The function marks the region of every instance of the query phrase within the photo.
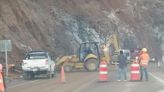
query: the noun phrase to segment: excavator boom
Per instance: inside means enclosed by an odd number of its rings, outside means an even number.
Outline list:
[[[120,46],[119,45],[117,34],[113,34],[108,38],[108,40],[102,45],[102,51],[103,51],[103,54],[106,59],[107,63],[109,63],[110,61],[117,61],[116,58],[117,57],[116,53],[118,54],[119,51],[120,51]],[[112,57],[113,55],[111,55],[109,54],[109,48],[112,45],[114,47],[114,53],[115,53],[115,55],[114,58]],[[114,59],[115,58],[115,59]]]

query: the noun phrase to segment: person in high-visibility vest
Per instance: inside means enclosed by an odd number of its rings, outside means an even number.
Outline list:
[[[139,54],[140,65],[140,69],[141,75],[140,80],[143,80],[143,75],[145,75],[145,78],[148,82],[148,75],[147,68],[150,58],[146,48],[143,48],[141,51],[140,56]]]

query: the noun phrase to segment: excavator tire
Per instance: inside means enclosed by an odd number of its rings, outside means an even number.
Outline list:
[[[85,67],[87,71],[94,71],[98,70],[99,63],[97,59],[91,58],[92,59],[88,59],[84,64],[84,68]]]

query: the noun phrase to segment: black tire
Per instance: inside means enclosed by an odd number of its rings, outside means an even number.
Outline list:
[[[55,68],[53,76],[56,77],[57,75],[57,70]]]
[[[23,78],[26,80],[30,79],[29,78],[29,76],[27,72],[24,72],[23,74]]]
[[[48,71],[47,76],[48,79],[51,79],[53,76],[53,74],[51,70],[51,64],[50,66],[50,71]]]
[[[30,75],[30,79],[34,79],[35,77],[35,76],[32,72]]]
[[[91,58],[93,59],[89,59],[84,63],[84,67],[85,67],[87,71],[94,71],[98,70],[99,63],[100,62],[96,59]]]
[[[54,78],[55,74],[52,74],[52,78]]]
[[[24,72],[23,77],[25,80],[35,79],[33,78],[35,77],[33,73],[28,72]]]
[[[53,78],[52,77],[52,74],[48,74],[47,77],[49,79]]]
[[[54,77],[56,77],[56,71],[55,69],[52,75],[52,79]]]
[[[64,65],[64,71],[67,72],[71,72],[73,68],[72,67],[71,65]]]

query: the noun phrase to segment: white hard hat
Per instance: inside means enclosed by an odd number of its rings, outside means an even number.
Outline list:
[[[147,52],[147,49],[146,48],[142,48],[143,53],[144,52]]]

